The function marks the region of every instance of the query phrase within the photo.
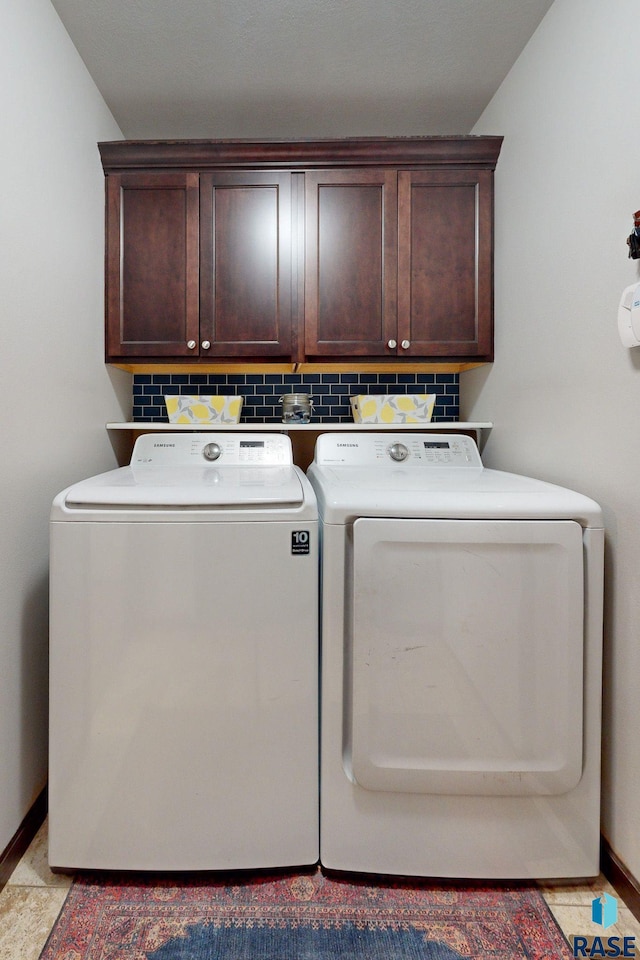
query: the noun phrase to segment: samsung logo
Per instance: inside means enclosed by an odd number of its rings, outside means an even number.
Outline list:
[[[355,443],[338,442],[336,447],[343,447],[358,448],[359,444]]]
[[[154,442],[153,446],[155,447],[153,448],[173,448],[175,447],[175,443],[166,443]]]

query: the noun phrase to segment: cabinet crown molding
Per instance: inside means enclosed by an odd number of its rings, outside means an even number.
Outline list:
[[[231,140],[227,139],[158,141],[150,140],[124,140],[97,143],[105,174],[124,170],[227,169],[287,167],[305,169],[353,166],[384,166],[403,167],[439,165],[480,167],[494,170],[503,141],[501,136],[433,136],[429,137],[363,137],[343,139],[253,140]]]

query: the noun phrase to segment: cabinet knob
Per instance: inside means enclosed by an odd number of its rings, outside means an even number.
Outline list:
[[[406,350],[411,346],[410,341],[405,339],[401,343],[401,347]]]
[[[390,339],[387,344],[388,348],[393,349],[397,348],[397,341],[393,339]]]
[[[204,340],[201,345],[202,349],[209,349],[211,346],[211,342],[208,340]]]
[[[187,341],[187,347],[191,350],[193,350],[196,346],[196,341],[194,340],[191,340]]]

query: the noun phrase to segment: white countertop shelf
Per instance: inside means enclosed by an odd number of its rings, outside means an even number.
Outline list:
[[[301,445],[306,449],[306,458],[312,455],[316,434],[328,432],[351,432],[364,431],[387,432],[413,431],[432,432],[468,432],[474,435],[480,451],[482,451],[493,426],[492,422],[439,421],[422,424],[357,424],[352,422],[332,423],[320,421],[313,421],[307,424],[285,424],[279,421],[271,421],[266,423],[210,424],[175,424],[153,421],[131,421],[127,422],[110,422],[106,424],[107,430],[112,431],[112,444],[118,439],[119,455],[123,463],[129,462],[124,452],[123,444],[128,445],[133,443],[135,433],[154,432],[254,432],[278,432],[291,434],[291,440],[301,459],[296,462],[305,463],[300,453]],[[126,437],[132,438],[127,442]]]
[[[250,432],[275,431],[279,432],[302,431],[329,432],[352,431],[388,431],[409,430],[428,431],[469,430],[482,431],[491,429],[494,423],[486,422],[443,421],[422,424],[408,424],[404,423],[384,424],[333,423],[316,421],[305,424],[287,424],[277,421],[265,423],[209,424],[172,424],[164,422],[146,421],[130,421],[128,422],[110,422],[106,424],[107,430],[114,430],[174,432],[191,431],[241,431]]]

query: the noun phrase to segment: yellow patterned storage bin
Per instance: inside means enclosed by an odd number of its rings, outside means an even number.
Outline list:
[[[402,394],[400,395],[359,395],[350,397],[353,418],[356,423],[426,423],[430,421],[437,395],[427,394]]]
[[[177,424],[196,424],[219,423],[234,424],[239,422],[243,399],[241,395],[227,396],[222,395],[204,396],[189,396],[183,395],[175,396],[165,395],[164,399],[170,423]]]

